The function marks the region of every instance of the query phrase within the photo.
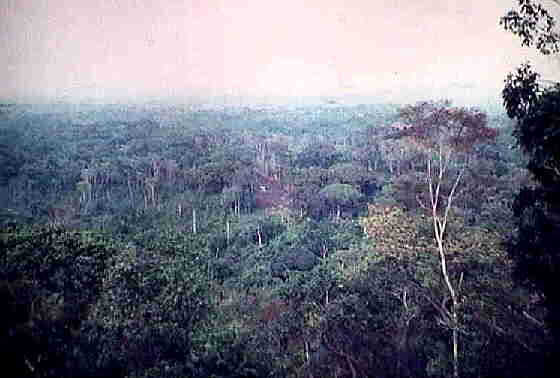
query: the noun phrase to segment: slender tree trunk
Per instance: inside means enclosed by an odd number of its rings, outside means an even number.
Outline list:
[[[127,179],[127,185],[128,189],[129,199],[131,206],[134,206],[134,199],[132,187],[131,179],[129,176]]]
[[[450,317],[449,321],[452,332],[453,378],[459,378],[459,337],[458,339],[459,323],[458,314],[459,306],[458,295],[450,279],[448,270],[444,244],[445,233],[452,202],[459,183],[465,171],[465,167],[459,172],[447,197],[445,209],[440,217],[438,208],[440,205],[441,195],[440,190],[449,162],[449,156],[442,151],[441,145],[436,157],[438,157],[436,179],[434,183],[431,160],[432,159],[428,159],[427,164],[428,185],[432,208],[432,216],[434,232],[440,262],[440,266],[443,279],[452,301],[452,307],[448,317]]]
[[[230,223],[228,219],[226,222],[226,246],[229,246],[230,240]]]
[[[258,242],[259,247],[263,248],[262,247],[262,236],[260,228],[260,226],[259,226],[256,231],[257,232]]]
[[[454,378],[459,378],[459,374],[458,351],[458,323],[457,308],[456,310],[457,305],[455,303],[453,306],[453,322],[454,324],[452,332],[453,334],[453,358],[454,374]]]
[[[439,228],[439,231],[436,231],[436,236],[440,261],[441,272],[446,286],[451,298],[452,303],[451,314],[452,343],[453,345],[453,378],[459,378],[459,367],[458,350],[459,346],[458,333],[459,326],[458,317],[458,303],[457,294],[449,277],[446,258],[443,245],[443,235],[441,225],[434,224],[435,229]]]

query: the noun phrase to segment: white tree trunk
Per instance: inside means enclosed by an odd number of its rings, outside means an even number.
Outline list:
[[[445,314],[450,327],[452,331],[453,359],[453,378],[459,378],[459,358],[458,354],[459,344],[458,336],[459,328],[459,319],[458,317],[459,305],[458,295],[450,279],[448,270],[444,244],[445,237],[445,233],[451,207],[457,187],[467,167],[463,166],[456,178],[453,185],[448,194],[447,201],[443,215],[439,215],[438,206],[440,205],[441,195],[440,191],[442,182],[448,167],[450,157],[448,153],[442,152],[441,145],[437,153],[438,166],[436,176],[436,182],[434,182],[431,159],[429,158],[427,162],[427,170],[429,191],[432,208],[432,217],[434,233],[436,241],[441,271],[444,282],[451,299],[452,304],[450,312]]]

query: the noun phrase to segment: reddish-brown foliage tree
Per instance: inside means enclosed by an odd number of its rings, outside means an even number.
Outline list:
[[[404,125],[398,128],[398,137],[407,137],[420,148],[425,150],[450,151],[457,153],[470,153],[478,144],[483,143],[496,137],[498,131],[487,126],[487,115],[477,110],[460,107],[451,107],[448,101],[442,102],[423,102],[403,107],[398,113]]]

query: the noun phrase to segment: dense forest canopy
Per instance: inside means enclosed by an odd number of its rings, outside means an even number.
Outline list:
[[[450,323],[450,298],[443,279],[429,214],[426,174],[431,157],[425,135],[420,128],[418,108],[389,105],[211,108],[206,107],[97,105],[7,106],[2,113],[2,175],[2,202],[3,298],[10,303],[3,343],[18,345],[6,351],[20,376],[276,376],[448,376],[453,370],[451,329],[459,332],[457,357],[462,376],[529,376],[546,356],[547,330],[543,327],[544,311],[526,290],[514,286],[502,242],[512,224],[510,204],[516,189],[529,179],[511,133],[513,125],[504,113],[469,110],[446,103],[419,104],[448,127],[475,125],[469,121],[482,120],[492,135],[468,149],[468,166],[463,158],[445,163],[449,173],[439,183],[444,201],[459,171],[462,178],[451,208],[444,243],[448,277],[456,291],[456,323]],[[448,143],[465,142],[474,134],[460,132],[463,139],[451,138]],[[529,370],[520,364],[520,356],[531,355]]]

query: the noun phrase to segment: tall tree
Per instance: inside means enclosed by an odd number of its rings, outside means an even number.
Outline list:
[[[459,317],[460,305],[460,284],[462,277],[454,283],[448,268],[446,238],[446,231],[451,214],[452,205],[459,194],[459,185],[469,164],[473,152],[477,145],[495,137],[497,132],[486,125],[486,114],[473,110],[462,108],[451,107],[449,102],[434,103],[430,102],[422,102],[415,105],[406,106],[400,110],[400,117],[404,123],[403,127],[398,128],[397,136],[409,138],[424,153],[425,169],[425,175],[427,186],[427,203],[423,204],[428,210],[431,216],[442,278],[450,300],[450,304],[445,321],[452,333],[454,377],[459,377],[459,335],[460,321]],[[451,182],[451,186],[446,186],[445,182]]]

